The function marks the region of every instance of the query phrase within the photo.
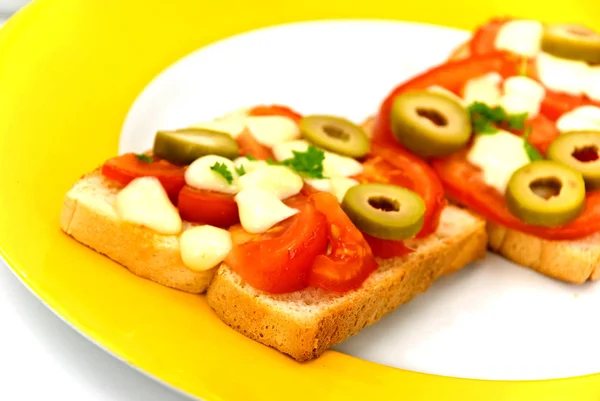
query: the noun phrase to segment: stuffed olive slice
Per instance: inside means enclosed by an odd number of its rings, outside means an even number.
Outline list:
[[[172,131],[158,131],[155,137],[153,151],[155,155],[168,161],[175,164],[186,165],[205,155],[216,155],[232,159],[236,158],[239,154],[239,148],[235,140],[229,135],[225,133],[198,128],[188,128]]]
[[[581,173],[585,182],[586,190],[593,190],[600,189],[600,159],[598,154],[600,147],[600,132],[594,131],[570,132],[561,135],[552,142],[547,152],[547,157],[552,160],[570,167]]]
[[[585,203],[585,184],[581,174],[569,167],[549,160],[541,160],[526,165],[515,172],[512,176],[508,184],[505,198],[507,206],[510,212],[521,220],[532,225],[549,227],[562,226],[577,218],[583,210]]]
[[[553,55],[558,57],[582,61],[593,64],[600,63],[600,34],[597,32],[585,26],[574,24],[553,24],[545,26],[541,46],[542,50]]]
[[[405,188],[389,184],[380,184],[370,183],[353,186],[346,192],[342,204],[343,209],[358,229],[367,234],[377,238],[389,240],[401,240],[415,236],[421,229],[424,221],[425,203],[419,195]]]
[[[391,113],[391,129],[398,141],[411,151],[422,157],[433,157],[447,155],[455,152],[465,146],[471,136],[471,126],[470,115],[463,105],[449,96],[431,91],[412,91],[397,96],[393,103]]]
[[[350,121],[339,117],[324,115],[310,115],[302,118],[299,125],[302,133],[305,138],[320,148],[346,156],[354,158],[361,158],[367,154],[370,150],[370,141],[363,129]]]

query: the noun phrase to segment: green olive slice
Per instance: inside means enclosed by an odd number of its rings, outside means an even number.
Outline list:
[[[411,91],[397,96],[393,103],[391,113],[391,129],[398,141],[413,152],[422,157],[431,157],[447,155],[455,152],[465,146],[471,136],[471,126],[469,113],[458,101],[446,95],[429,91]]]
[[[552,142],[547,151],[547,157],[552,160],[570,167],[581,173],[585,182],[586,190],[593,190],[600,189],[600,159],[599,155],[600,145],[600,132],[596,131],[578,131],[565,133],[561,135]]]
[[[593,64],[600,63],[600,34],[597,32],[585,26],[574,24],[553,24],[545,26],[541,44],[541,49],[546,52],[558,57],[584,61]]]
[[[532,225],[549,227],[562,226],[577,218],[584,208],[585,198],[585,185],[581,174],[569,167],[550,160],[542,160],[525,165],[513,174],[508,184],[505,198],[507,206],[510,212],[521,220]]]
[[[302,118],[299,125],[302,133],[305,138],[320,148],[346,156],[357,158],[361,158],[367,154],[370,150],[370,142],[365,132],[362,128],[346,119],[338,117],[325,115],[310,115]]]
[[[342,208],[360,231],[377,238],[389,240],[401,240],[415,236],[422,228],[425,210],[425,203],[419,195],[405,188],[388,184],[376,184],[362,184],[351,187],[346,193],[342,202]]]
[[[232,159],[236,158],[239,154],[239,148],[235,140],[229,135],[225,133],[198,128],[188,128],[184,129],[171,131],[158,131],[155,137],[153,151],[155,155],[175,164],[185,165],[190,164],[200,157],[207,155],[217,155]]]

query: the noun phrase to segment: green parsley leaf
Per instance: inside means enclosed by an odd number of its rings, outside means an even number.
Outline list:
[[[250,161],[255,161],[257,160],[254,156],[250,155],[246,155],[245,157]]]
[[[523,112],[525,113],[508,115],[508,120],[507,118],[509,130],[510,129],[523,129],[525,125],[525,122],[527,118],[528,114],[527,112]]]
[[[525,123],[527,117],[527,113],[517,114],[509,114],[500,106],[491,107],[484,103],[480,102],[473,102],[468,108],[471,117],[473,132],[480,134],[493,134],[498,132],[498,126],[506,126],[510,129],[522,129]]]
[[[293,151],[293,158],[285,159],[280,163],[291,168],[297,172],[300,175],[306,178],[324,178],[323,173],[323,162],[325,158],[325,154],[324,151],[312,145],[311,145],[303,152]]]
[[[137,154],[135,155],[138,160],[145,163],[151,163],[154,161],[152,157],[145,154]]]
[[[239,176],[242,176],[246,174],[246,172],[243,164],[238,167],[236,167],[236,171]]]
[[[213,171],[214,171],[220,175],[226,180],[228,184],[232,184],[233,180],[233,175],[225,164],[220,162],[217,162],[212,166],[209,168]]]
[[[526,130],[523,136],[525,150],[528,155],[529,158],[532,162],[540,160],[544,160],[544,158],[539,152],[528,140],[529,135],[531,134],[532,129],[529,125]]]
[[[282,165],[283,163],[278,162],[271,158],[270,158],[266,160],[266,163],[269,165]]]

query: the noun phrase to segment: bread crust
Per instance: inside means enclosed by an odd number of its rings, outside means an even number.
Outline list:
[[[600,276],[600,232],[585,238],[577,240],[548,240],[502,226],[488,221],[487,226],[489,248],[495,252],[518,264],[532,269],[547,276],[566,282],[580,284],[590,280],[597,280]]]
[[[161,235],[145,227],[130,224],[119,220],[112,206],[113,199],[121,187],[105,178],[96,170],[80,179],[65,196],[60,216],[60,226],[63,231],[81,243],[119,263],[137,275],[165,286],[192,293],[200,293],[205,292],[217,268],[202,272],[195,272],[186,267],[181,259],[178,235]]]
[[[220,267],[207,293],[208,304],[224,322],[234,329],[254,340],[277,349],[299,361],[314,359],[332,346],[355,334],[365,327],[373,324],[386,314],[428,289],[435,279],[444,274],[454,272],[470,262],[483,258],[486,252],[487,237],[483,220],[453,206],[448,206],[442,215],[442,221],[437,233],[423,240],[413,240],[406,243],[417,250],[405,257],[379,260],[380,266],[358,290],[337,294],[313,288],[290,294],[272,295],[253,289],[225,265]],[[300,313],[288,306],[301,304]]]

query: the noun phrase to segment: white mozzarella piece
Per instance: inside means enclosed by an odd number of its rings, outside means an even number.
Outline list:
[[[276,145],[282,143],[296,139],[301,136],[300,130],[296,122],[289,118],[281,116],[254,116],[246,118],[246,125],[251,134],[255,137],[257,141],[263,145],[271,148]]]
[[[475,102],[481,102],[491,106],[496,106],[500,100],[501,94],[500,85],[502,81],[502,77],[497,73],[493,72],[470,80],[464,85],[463,94],[465,104],[469,105]]]
[[[484,183],[496,188],[499,192],[504,193],[507,185],[514,172],[531,161],[525,149],[524,142],[522,138],[502,130],[497,133],[490,135],[477,135],[471,148],[467,156],[468,161],[482,170]]]
[[[117,194],[115,204],[115,210],[120,219],[130,223],[147,227],[161,234],[168,235],[178,234],[182,228],[182,222],[177,208],[171,203],[166,192],[156,177],[140,177],[133,180]]]
[[[302,178],[288,167],[282,166],[267,165],[259,167],[253,171],[241,176],[238,181],[238,187],[240,191],[251,188],[260,188],[268,191],[272,193],[280,199],[285,199],[291,196],[298,194],[301,190],[304,184]]]
[[[589,67],[585,62],[581,61],[565,59],[556,57],[547,53],[541,52],[537,58],[537,68],[539,77],[544,86],[551,90],[574,95],[580,95],[586,86],[589,75]]]
[[[592,66],[589,70],[585,85],[583,89],[584,93],[590,98],[596,101],[600,101],[600,66]]]
[[[332,190],[332,180],[328,178],[324,178],[326,179],[306,179],[305,182],[309,185],[311,186],[318,191],[325,192],[331,192]]]
[[[230,135],[234,138],[237,138],[245,129],[246,125],[245,123],[248,111],[247,109],[239,109],[233,111],[213,120],[209,121],[198,122],[191,125],[191,128],[201,128],[226,133]]]
[[[247,188],[240,192],[235,196],[235,200],[238,206],[240,221],[244,230],[250,233],[261,233],[266,231],[278,223],[298,213],[298,210],[289,207],[282,202],[276,195],[269,191],[261,188]]]
[[[561,133],[572,131],[586,131],[593,130],[600,131],[600,108],[595,106],[588,106],[579,107],[569,112],[564,114],[557,120],[556,125],[558,129]]]
[[[280,161],[293,158],[294,156],[293,152],[306,152],[309,146],[309,142],[302,140],[296,140],[292,141],[285,142],[275,145],[272,149],[274,156],[277,161]]]
[[[354,159],[349,157],[339,155],[335,153],[325,152],[325,158],[323,162],[323,175],[326,177],[344,177],[353,176],[359,174],[363,171],[363,165]]]
[[[352,187],[359,184],[359,182],[353,179],[342,177],[331,178],[331,190],[330,192],[334,194],[337,198],[340,203],[342,202],[347,191]]]
[[[540,50],[543,27],[542,23],[538,21],[528,20],[516,20],[506,22],[499,30],[494,43],[495,48],[499,50],[504,50],[524,56],[531,57],[535,56]]]
[[[310,185],[317,190],[323,192],[327,192],[335,195],[339,202],[341,203],[347,191],[352,187],[359,184],[359,182],[353,179],[344,177],[333,177],[335,178],[321,179],[313,179],[305,180],[306,183]]]
[[[194,271],[205,271],[215,267],[221,263],[227,256],[231,250],[232,246],[232,242],[230,234],[227,230],[208,225],[204,225],[191,228],[183,232],[180,237],[180,251],[183,263],[189,268]]]
[[[238,169],[243,167],[245,172],[248,173],[253,171],[260,167],[269,165],[263,160],[250,160],[246,157],[239,157],[233,161],[237,169]]]
[[[221,156],[209,155],[197,159],[188,167],[185,173],[185,180],[187,184],[195,188],[220,192],[230,194],[234,194],[238,192],[237,182],[239,177],[236,171],[235,164],[230,160]],[[211,169],[217,163],[223,163],[231,173],[233,178],[232,184],[228,182],[222,175]]]

